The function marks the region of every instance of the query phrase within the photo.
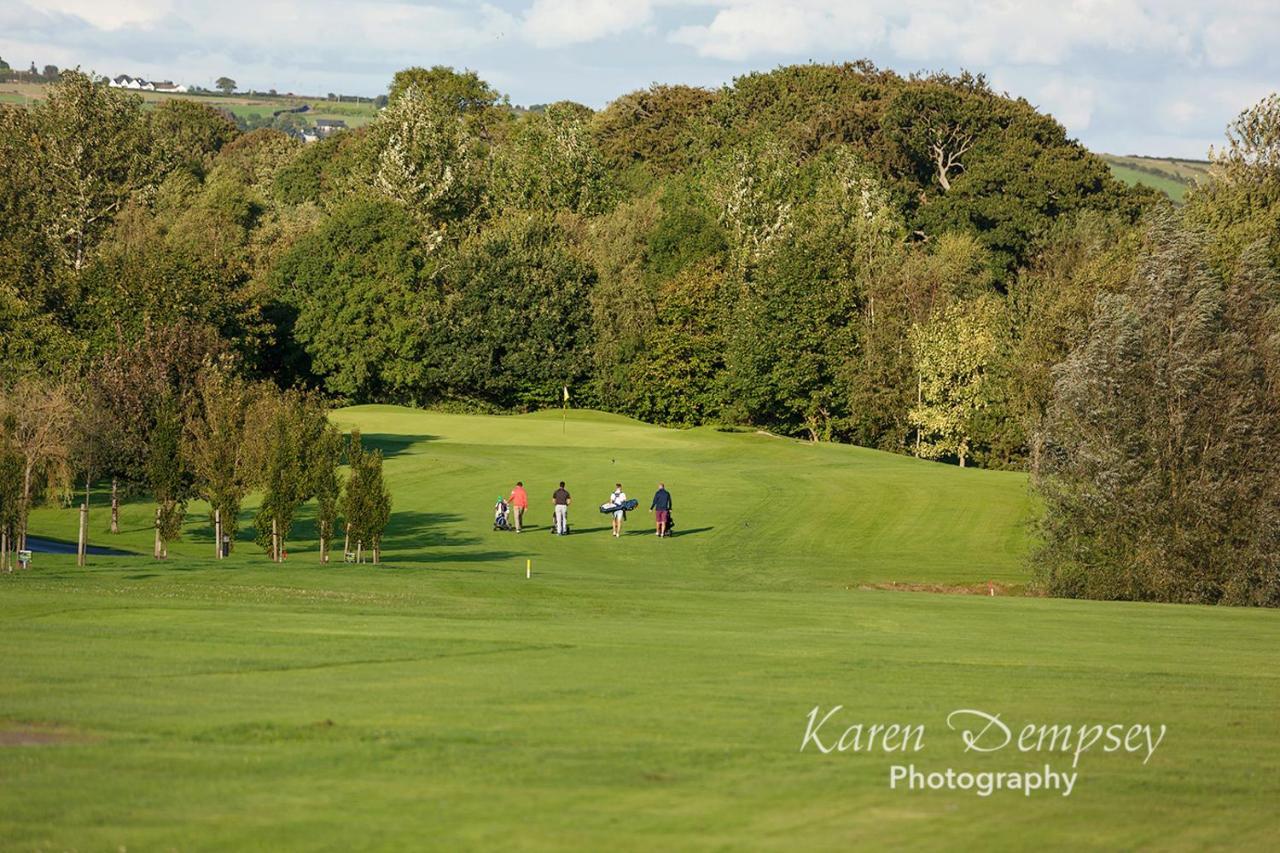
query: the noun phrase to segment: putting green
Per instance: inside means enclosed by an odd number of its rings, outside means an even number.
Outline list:
[[[317,565],[305,511],[285,565],[271,565],[251,542],[219,564],[198,506],[169,561],[103,557],[78,570],[72,558],[39,555],[32,572],[0,577],[0,621],[7,647],[0,664],[0,838],[12,848],[379,848],[808,848],[984,845],[1015,849],[1032,837],[1056,847],[1259,847],[1275,840],[1277,794],[1280,619],[1266,611],[878,592],[861,587],[883,581],[1021,584],[1031,507],[1024,476],[947,467],[869,451],[712,430],[668,431],[590,412],[499,418],[430,414],[389,407],[357,407],[336,414],[384,449],[395,506],[384,566]],[[1072,794],[890,790],[890,766],[910,763],[925,771],[1072,771],[1070,754],[1013,750],[967,755],[945,717],[961,707],[997,713],[1010,725],[1150,724],[1168,731],[1153,754],[1085,752]],[[831,742],[851,723],[925,725],[919,753],[800,751],[811,709],[846,706],[820,740]],[[645,507],[658,478],[672,489],[680,536],[657,540],[646,512],[635,513],[618,541],[597,509],[618,479]],[[491,532],[491,503],[518,478],[530,488],[532,529],[520,535]],[[93,541],[150,552],[149,505],[127,504],[120,536],[105,536],[105,511],[93,515]],[[549,536],[550,492],[562,477],[575,497],[571,537]],[[32,532],[65,538],[74,531],[74,512],[41,509]]]

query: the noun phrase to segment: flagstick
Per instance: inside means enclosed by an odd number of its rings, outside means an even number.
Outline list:
[[[527,559],[526,566],[526,579],[531,579],[531,559]]]

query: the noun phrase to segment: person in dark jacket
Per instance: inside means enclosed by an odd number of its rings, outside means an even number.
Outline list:
[[[668,522],[672,508],[672,499],[670,494],[665,488],[665,483],[659,483],[658,489],[653,498],[650,509],[655,513],[656,521],[656,535],[662,537],[666,535]]]

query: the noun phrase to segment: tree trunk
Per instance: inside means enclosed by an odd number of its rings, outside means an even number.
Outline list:
[[[119,507],[117,478],[113,477],[112,482],[111,514],[110,531],[113,534],[119,534]]]
[[[215,509],[214,522],[215,558],[219,560],[223,559],[222,522],[221,513],[221,509]]]
[[[157,506],[155,514],[154,530],[155,530],[153,554],[155,559],[162,559],[162,550],[161,527],[160,521],[161,517],[161,508]]]
[[[279,562],[280,549],[277,522],[274,517],[272,520],[271,547],[272,562]]]
[[[77,566],[84,567],[87,560],[87,529],[88,505],[87,500],[82,505],[79,512],[78,545],[77,550]]]
[[[362,548],[362,541],[358,540],[357,544],[356,553],[356,562],[361,563],[363,559]]]
[[[328,538],[322,535],[319,543],[320,547],[321,561],[322,564],[328,564]]]
[[[7,531],[0,530],[0,571],[8,572],[8,536]]]
[[[380,561],[380,537],[374,537],[372,545],[373,564],[377,565]]]
[[[344,557],[344,563],[346,560],[346,556],[350,551],[349,543],[351,526],[349,522],[345,526],[343,551]]]
[[[32,472],[32,465],[29,461],[24,468],[23,492],[17,536],[16,550],[22,550],[26,548],[27,529],[30,507],[30,496]]]

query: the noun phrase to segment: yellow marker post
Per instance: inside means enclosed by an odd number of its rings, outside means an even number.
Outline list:
[[[531,579],[531,559],[527,559],[526,564],[526,579]]]

